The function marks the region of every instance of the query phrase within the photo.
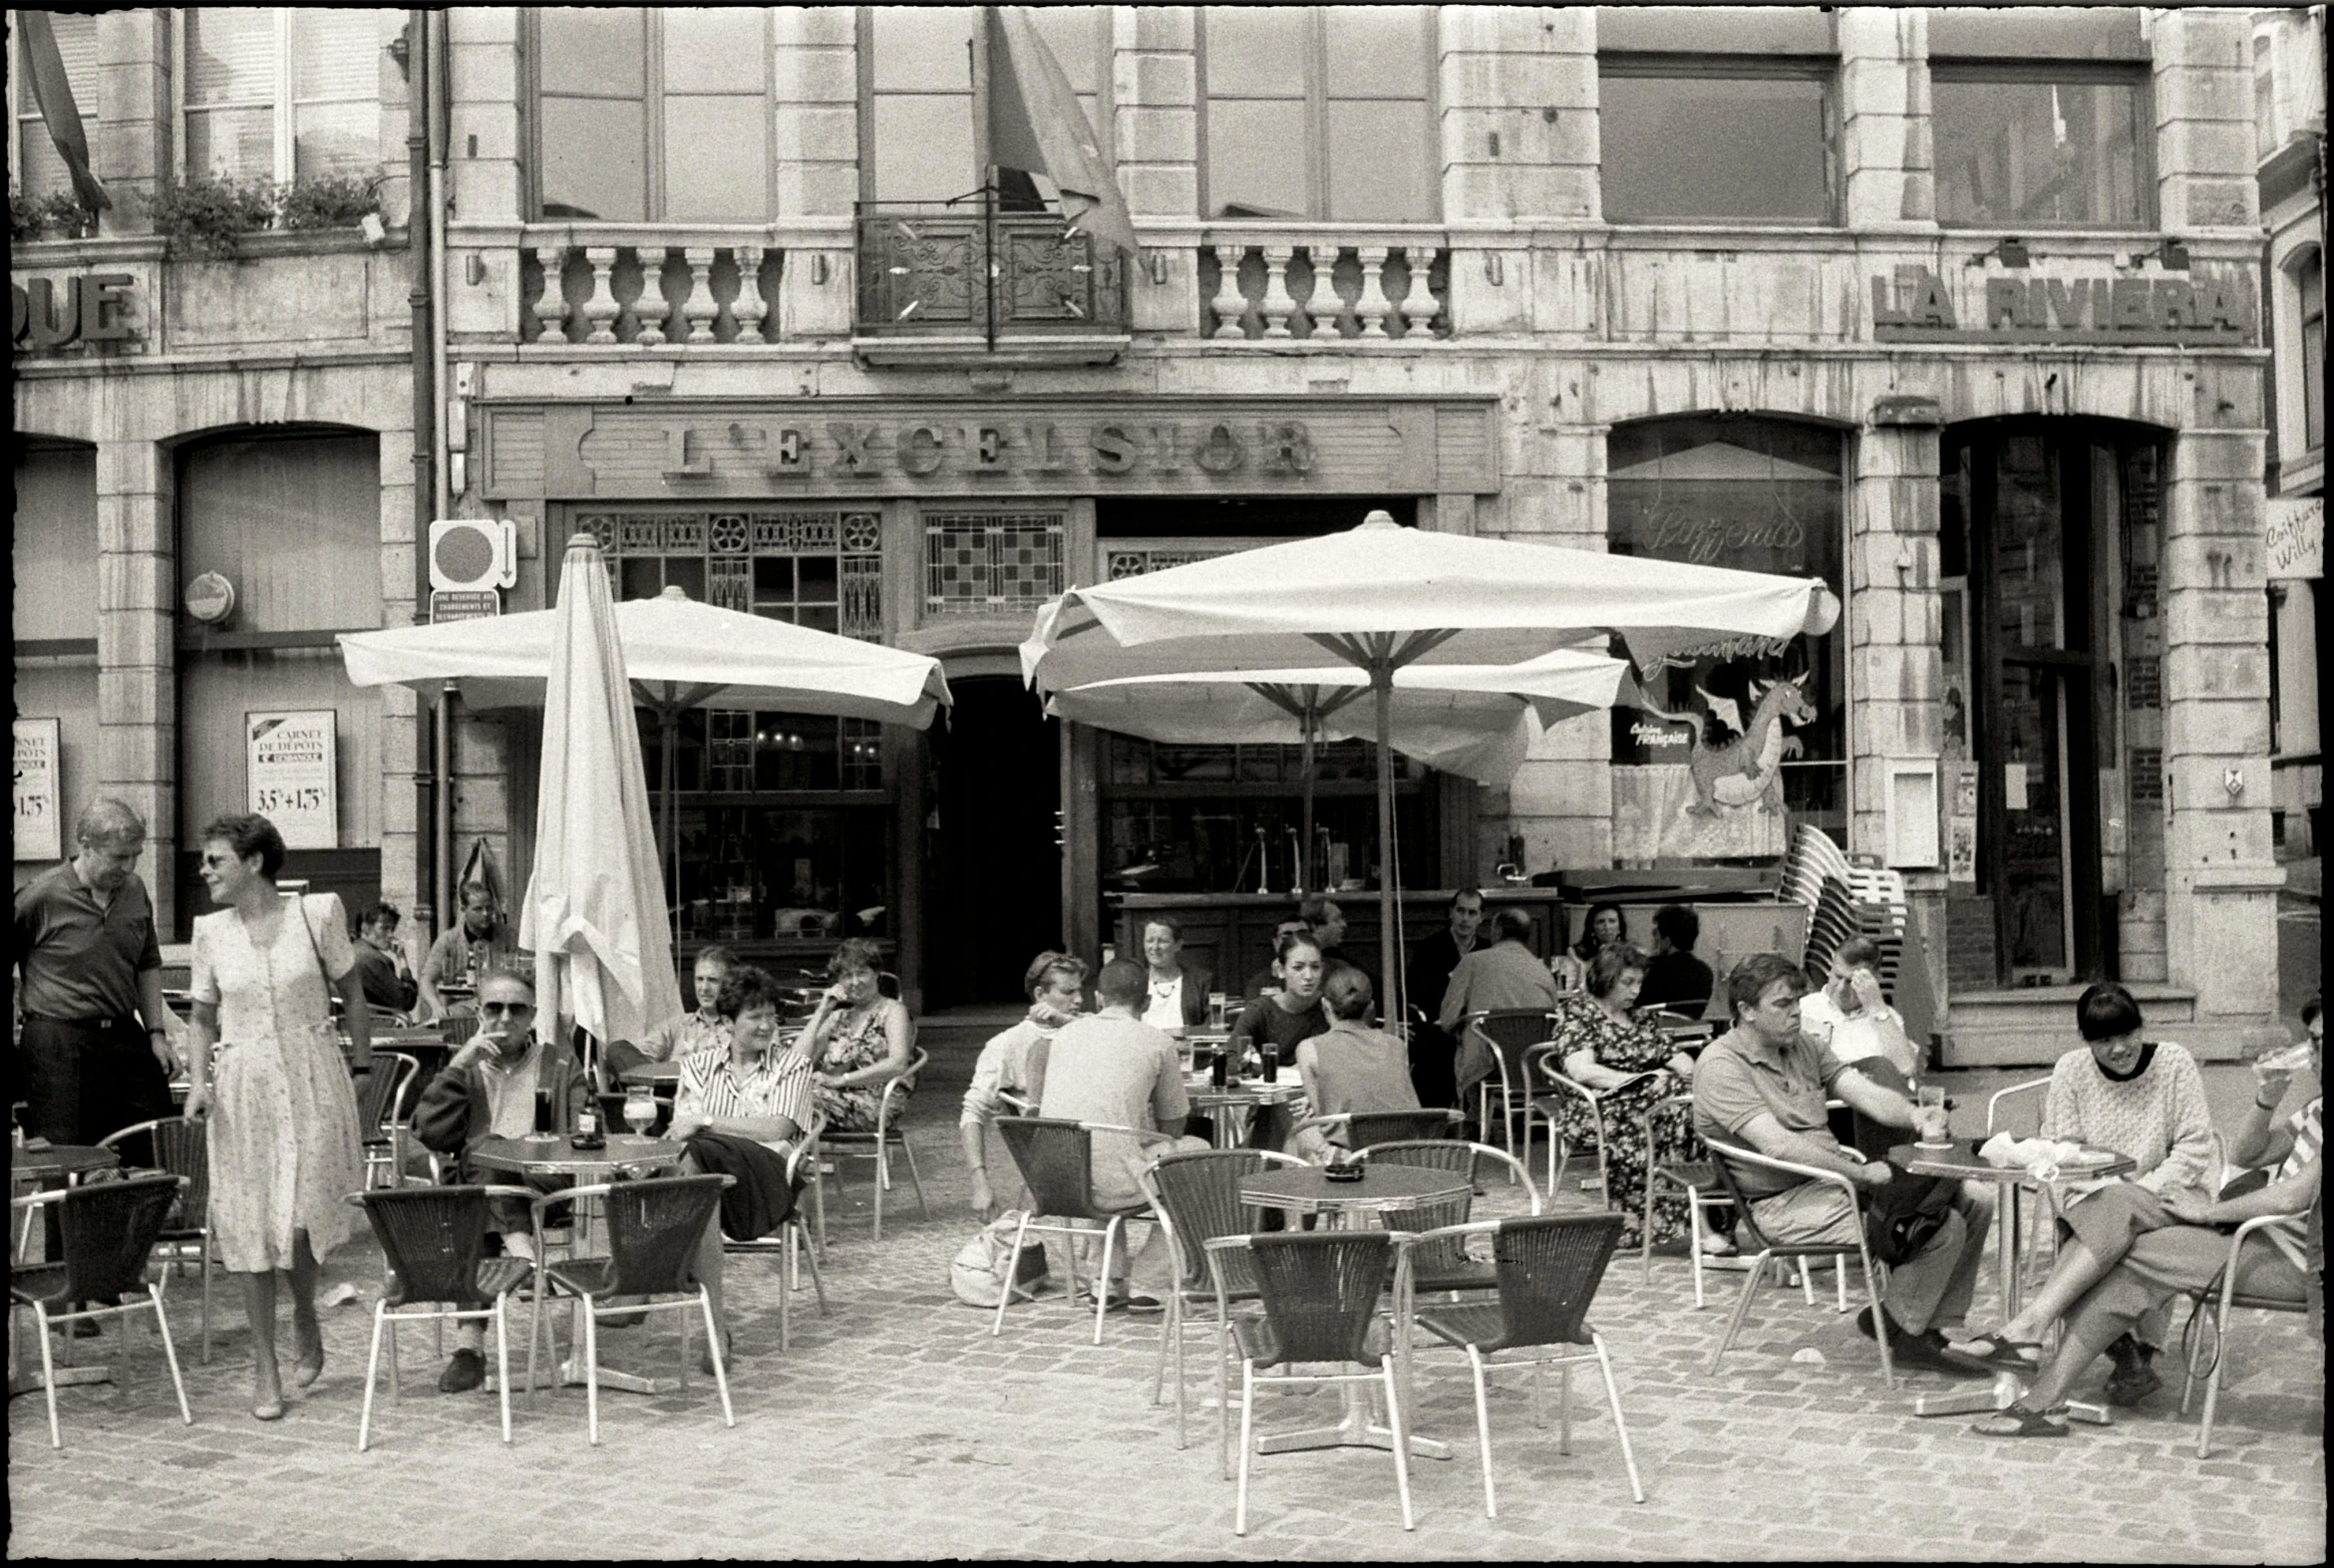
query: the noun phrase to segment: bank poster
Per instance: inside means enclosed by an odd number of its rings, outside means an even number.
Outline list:
[[[63,858],[61,819],[60,757],[60,724],[57,718],[16,719],[13,724],[12,829],[15,861],[53,861]]]
[[[337,849],[336,711],[320,710],[246,714],[247,809],[267,817],[278,828],[287,849]]]

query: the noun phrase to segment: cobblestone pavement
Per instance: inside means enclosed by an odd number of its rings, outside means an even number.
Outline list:
[[[405,1400],[377,1405],[373,1451],[354,1446],[377,1253],[353,1244],[327,1263],[327,1280],[356,1280],[360,1301],[326,1312],[328,1370],[277,1424],[253,1422],[241,1307],[225,1290],[213,1364],[197,1366],[193,1281],[169,1292],[196,1424],[179,1423],[152,1331],[133,1330],[122,1384],[61,1394],[66,1449],[49,1449],[38,1393],[10,1404],[12,1556],[813,1557],[1690,1558],[2314,1562],[2325,1558],[2322,1354],[2291,1316],[2239,1315],[2212,1460],[2194,1458],[2195,1421],[2176,1416],[2177,1380],[2147,1409],[2060,1441],[1995,1441],[1908,1412],[1914,1392],[1947,1386],[1927,1373],[1884,1391],[1871,1348],[1830,1304],[1770,1290],[1716,1377],[1702,1370],[1740,1275],[1717,1275],[1711,1307],[1694,1312],[1684,1260],[1615,1261],[1593,1319],[1611,1344],[1648,1502],[1633,1505],[1593,1374],[1576,1388],[1574,1453],[1531,1426],[1520,1381],[1493,1392],[1492,1418],[1501,1517],[1484,1518],[1467,1376],[1448,1356],[1422,1359],[1415,1428],[1451,1440],[1457,1457],[1414,1464],[1418,1530],[1401,1531],[1388,1455],[1351,1449],[1258,1458],[1246,1539],[1232,1535],[1233,1487],[1217,1478],[1211,1412],[1194,1411],[1191,1446],[1177,1450],[1171,1409],[1149,1403],[1157,1320],[1111,1319],[1102,1348],[1058,1297],[1010,1312],[1002,1339],[948,1293],[945,1264],[967,1234],[950,1094],[933,1085],[911,1120],[933,1205],[870,1238],[855,1165],[827,1268],[833,1317],[798,1296],[793,1353],[778,1353],[776,1266],[733,1258],[737,1429],[723,1428],[709,1379],[671,1397],[603,1396],[601,1447],[587,1447],[580,1389],[516,1410],[514,1447],[499,1442],[491,1395],[439,1396],[426,1332],[407,1334]],[[671,1314],[602,1338],[612,1365],[671,1369],[679,1348]],[[1259,1428],[1326,1422],[1337,1396],[1265,1397]],[[1483,1211],[1510,1210],[1515,1196],[1494,1182]]]

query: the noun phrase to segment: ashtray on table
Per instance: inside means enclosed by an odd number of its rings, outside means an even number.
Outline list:
[[[1337,1183],[1355,1183],[1363,1180],[1367,1170],[1366,1164],[1359,1162],[1334,1164],[1321,1167],[1324,1180]]]

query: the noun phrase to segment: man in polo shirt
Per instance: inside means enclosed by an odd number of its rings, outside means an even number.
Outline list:
[[[23,1029],[12,1093],[26,1103],[25,1129],[54,1143],[91,1144],[127,1125],[174,1114],[167,1081],[180,1069],[161,981],[162,960],[149,892],[135,869],[144,847],[147,824],[133,808],[116,798],[99,797],[77,819],[77,855],[16,891],[14,902],[14,959]],[[123,1152],[133,1164],[152,1156],[134,1145]]]
[[[475,1002],[449,1003],[439,988],[451,985],[473,987],[490,971],[505,967],[516,950],[514,935],[498,910],[494,891],[482,882],[471,882],[462,889],[463,913],[460,921],[438,936],[427,955],[419,981],[420,996],[434,1018],[475,1016]]]
[[[1770,1157],[1838,1172],[1859,1188],[1876,1189],[1891,1180],[1892,1168],[1842,1147],[1827,1125],[1827,1091],[1875,1122],[1911,1130],[1917,1117],[1910,1102],[1839,1062],[1825,1043],[1801,1032],[1802,971],[1778,955],[1761,953],[1740,963],[1726,982],[1735,1028],[1703,1053],[1693,1080],[1694,1128],[1706,1141],[1744,1145]],[[1918,1255],[1890,1270],[1882,1313],[1892,1352],[1898,1363],[1960,1376],[1982,1375],[1982,1368],[1950,1358],[1939,1325],[1964,1321],[1993,1215],[1993,1188],[1964,1182],[1943,1225]],[[1834,1187],[1738,1164],[1737,1181],[1763,1232],[1780,1243],[1834,1243],[1852,1254],[1862,1222],[1854,1205]],[[1875,1332],[1868,1307],[1857,1325],[1868,1336]]]

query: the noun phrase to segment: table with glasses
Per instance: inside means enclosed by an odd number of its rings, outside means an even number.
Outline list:
[[[1249,1208],[1322,1215],[1331,1228],[1350,1227],[1369,1214],[1388,1222],[1391,1215],[1472,1192],[1472,1179],[1464,1173],[1411,1166],[1364,1164],[1360,1181],[1334,1181],[1323,1167],[1279,1168],[1240,1182],[1240,1201]],[[1374,1420],[1370,1399],[1359,1384],[1345,1384],[1345,1413],[1336,1425],[1260,1436],[1256,1451],[1267,1453],[1345,1446],[1392,1449],[1392,1428]],[[1419,1457],[1450,1458],[1450,1444],[1413,1434],[1409,1436],[1410,1452]],[[1405,1333],[1399,1323],[1395,1329],[1398,1344]]]
[[[11,1166],[12,1186],[34,1186],[45,1189],[75,1183],[91,1172],[118,1168],[123,1161],[115,1148],[72,1144],[52,1144],[45,1147],[13,1146]],[[110,1382],[113,1374],[108,1366],[55,1368],[57,1387],[83,1386]],[[37,1209],[27,1208],[15,1243],[18,1261],[36,1261],[30,1256]],[[37,1370],[20,1375],[12,1367],[8,1386],[9,1398],[44,1387]]]
[[[1218,1089],[1205,1074],[1185,1078],[1186,1097],[1193,1110],[1211,1114],[1214,1146],[1225,1149],[1240,1146],[1240,1126],[1245,1117],[1222,1112],[1289,1103],[1303,1096],[1303,1086],[1291,1069],[1277,1082],[1268,1083],[1258,1078],[1237,1079]]]
[[[2072,1183],[2119,1177],[2137,1168],[2134,1159],[2113,1151],[2087,1149],[2085,1161],[2065,1167],[2048,1181],[2021,1165],[1997,1166],[1978,1156],[1979,1139],[1955,1138],[1936,1144],[1917,1143],[1897,1145],[1887,1150],[1887,1162],[1910,1174],[1992,1182],[1998,1190],[1995,1229],[2004,1321],[2022,1311],[2024,1294],[2015,1195],[2022,1188],[2040,1194],[2047,1213],[2038,1217],[2038,1225],[2054,1222],[2064,1194]],[[1981,1412],[2004,1408],[2022,1392],[2023,1384],[2015,1373],[2004,1372],[1987,1391],[1916,1397],[1915,1414],[1930,1415]],[[2070,1415],[2106,1425],[2112,1419],[2106,1408],[2084,1402],[2069,1402]]]
[[[607,1133],[602,1150],[575,1149],[564,1134],[538,1134],[517,1138],[491,1137],[470,1150],[469,1159],[477,1167],[520,1177],[566,1176],[581,1185],[670,1173],[679,1166],[685,1150],[681,1142],[620,1133]],[[640,1394],[676,1393],[680,1386],[677,1380],[644,1377],[610,1370],[603,1364],[599,1371],[599,1387]],[[572,1348],[569,1360],[558,1366],[555,1385],[580,1385],[586,1381]],[[547,1260],[539,1247],[534,1262],[536,1300],[545,1300],[545,1271]]]

